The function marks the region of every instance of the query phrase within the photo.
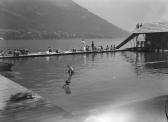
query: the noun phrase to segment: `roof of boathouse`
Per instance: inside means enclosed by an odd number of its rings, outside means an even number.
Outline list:
[[[136,34],[140,34],[143,33],[141,34],[146,33],[155,33],[164,32],[168,32],[168,22],[155,22],[151,23],[142,23],[142,26],[138,28],[137,28],[132,32]]]

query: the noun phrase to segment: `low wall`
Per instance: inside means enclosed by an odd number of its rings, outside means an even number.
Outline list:
[[[26,104],[26,103],[30,103],[38,101],[43,99],[42,97],[35,93],[34,93],[30,90],[29,90],[26,88],[22,86],[7,78],[1,75],[0,76],[0,110],[3,110],[7,108],[12,108],[17,107],[22,105],[22,106]],[[27,99],[19,100],[19,102],[15,101],[14,102],[10,100],[12,96],[16,95],[17,94],[19,93],[23,94],[24,93],[30,93],[33,97],[33,99]]]

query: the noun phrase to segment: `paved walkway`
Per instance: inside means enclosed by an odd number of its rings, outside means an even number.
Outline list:
[[[41,99],[43,98],[29,90],[22,86],[9,79],[5,78],[4,76],[0,75],[0,110],[4,110],[4,108],[6,108],[9,104],[9,100],[11,96],[21,92],[22,93],[28,92],[32,94],[34,94],[32,95],[36,98],[32,99],[29,99],[24,101],[24,102],[26,101],[30,101],[28,102],[32,101],[32,102],[36,101],[40,99]]]
[[[9,79],[4,77],[5,76],[0,75],[0,122],[51,122],[59,120],[59,116],[71,116],[71,113],[67,112],[58,106],[52,105],[42,97],[39,95],[30,90],[29,90],[22,86]],[[16,95],[18,93],[31,93],[33,97],[33,99],[24,99],[17,101],[11,101],[10,99],[12,95]]]

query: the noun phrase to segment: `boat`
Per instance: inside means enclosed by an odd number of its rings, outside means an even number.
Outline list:
[[[7,71],[5,70],[11,70],[13,65],[15,64],[12,63],[4,62],[0,62],[0,71],[5,71],[3,70]]]

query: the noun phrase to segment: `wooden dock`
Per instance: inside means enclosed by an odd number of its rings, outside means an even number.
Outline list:
[[[107,53],[112,52],[110,53],[114,52],[125,51],[123,50],[105,50],[101,51],[83,51],[71,52],[67,51],[59,53],[54,52],[48,53],[44,52],[30,53],[26,55],[12,56],[14,55],[0,56],[0,59],[13,58],[21,58],[36,57],[42,57],[53,56],[68,55],[75,55],[84,54],[88,54],[103,53]]]

